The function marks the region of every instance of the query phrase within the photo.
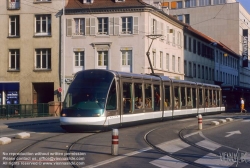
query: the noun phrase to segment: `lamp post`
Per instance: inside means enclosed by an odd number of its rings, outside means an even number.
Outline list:
[[[152,64],[150,58],[150,52],[149,51],[151,47],[154,40],[162,36],[163,35],[158,34],[154,34],[152,35],[147,35],[148,38],[152,39],[152,40],[149,47],[147,52],[146,53],[150,66],[152,74],[151,72],[151,74],[154,75],[154,72]]]

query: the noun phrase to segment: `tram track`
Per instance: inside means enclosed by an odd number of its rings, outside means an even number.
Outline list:
[[[209,166],[204,165],[191,161],[190,161],[186,159],[180,158],[182,157],[177,156],[170,152],[168,152],[158,147],[149,141],[151,140],[148,139],[148,135],[154,131],[158,129],[160,129],[160,127],[153,129],[147,132],[144,136],[144,141],[151,147],[155,150],[163,154],[175,159],[188,164],[198,168],[209,168]],[[193,147],[197,148],[196,144],[195,146],[194,144]],[[201,150],[203,150],[203,148],[198,148]],[[191,146],[193,145],[191,144],[190,144]],[[180,136],[180,133],[179,134]]]
[[[17,152],[16,151],[16,155],[12,158],[15,158],[10,162],[13,164],[9,165],[9,168],[16,168],[18,164],[15,163],[20,162],[17,158],[22,156],[21,154],[26,152],[26,151],[32,147],[33,147],[42,142],[45,142],[47,140],[61,136],[68,134],[66,133],[61,133],[63,134],[59,134],[51,136],[38,140],[35,142],[28,145],[27,145],[21,149]],[[71,156],[70,154],[72,149],[75,144],[81,140],[83,140],[83,139],[94,135],[97,133],[91,133],[91,134],[86,136],[85,134],[83,137],[79,138],[76,140],[70,143],[70,144],[66,150],[64,150],[68,153],[66,155],[68,159],[67,161],[71,164],[67,164],[70,166],[75,168],[79,168],[79,166],[72,163],[76,163],[71,159],[70,155]],[[35,160],[38,162],[42,162],[43,161],[39,161]],[[32,161],[33,160],[29,161],[32,162]],[[48,160],[51,161],[53,160]],[[81,166],[83,166],[82,164]]]

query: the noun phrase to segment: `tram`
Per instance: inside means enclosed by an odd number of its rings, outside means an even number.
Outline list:
[[[226,109],[222,104],[221,88],[216,85],[171,79],[165,76],[161,76],[141,74],[136,74],[109,70],[91,69],[89,70],[78,71],[69,87],[63,103],[63,107],[60,114],[60,126],[67,131],[84,131],[103,130],[144,123],[162,121],[179,117],[195,116],[198,114],[205,114],[220,113]]]

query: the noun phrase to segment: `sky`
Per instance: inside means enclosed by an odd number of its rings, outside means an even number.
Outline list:
[[[236,0],[236,1],[241,3],[241,4],[248,12],[250,15],[250,0]]]

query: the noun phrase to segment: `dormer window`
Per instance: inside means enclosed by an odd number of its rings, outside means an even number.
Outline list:
[[[93,3],[95,1],[93,0],[83,0],[83,2],[84,4],[89,3]]]
[[[115,2],[125,2],[125,0],[115,0]]]

